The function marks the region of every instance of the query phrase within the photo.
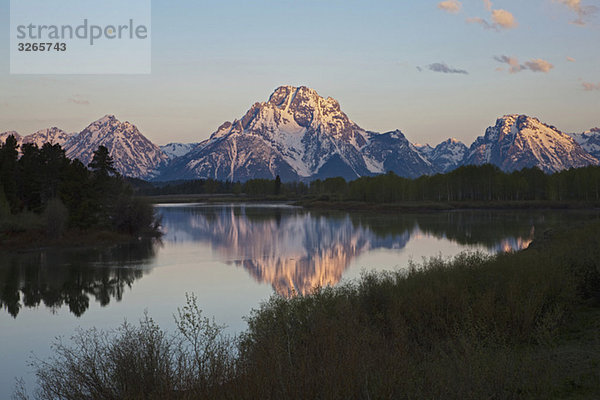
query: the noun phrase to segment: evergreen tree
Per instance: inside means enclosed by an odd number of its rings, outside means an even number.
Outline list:
[[[92,161],[90,162],[89,167],[92,171],[101,176],[113,176],[117,174],[117,172],[114,166],[114,162],[112,158],[109,154],[108,149],[104,146],[99,146],[99,148],[94,152]]]
[[[19,201],[17,194],[16,174],[17,170],[18,149],[19,147],[16,138],[11,134],[6,140],[5,144],[0,146],[0,183],[4,191],[5,196],[12,212],[16,212],[20,208]]]

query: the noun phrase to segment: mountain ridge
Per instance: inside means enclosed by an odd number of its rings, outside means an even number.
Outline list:
[[[129,121],[122,122],[109,114],[93,122],[77,134],[69,134],[56,127],[40,130],[24,137],[13,131],[0,133],[0,143],[4,143],[9,134],[14,134],[19,144],[34,143],[40,146],[46,142],[61,144],[70,158],[77,158],[87,165],[99,145],[107,146],[119,172],[124,175],[140,178],[162,180],[209,178],[233,181],[260,178],[272,179],[279,175],[284,181],[321,179],[340,176],[348,180],[390,172],[408,178],[449,172],[461,166],[491,163],[506,171],[532,167],[537,167],[548,173],[570,168],[600,164],[600,129],[596,128],[580,134],[567,134],[533,117],[517,114],[508,114],[501,117],[469,146],[451,137],[435,146],[412,144],[400,129],[382,133],[365,130],[352,121],[342,110],[338,101],[330,97],[322,97],[313,89],[303,86],[281,86],[276,88],[266,101],[254,103],[239,119],[224,122],[207,139],[197,143],[170,143],[160,147],[151,142]]]

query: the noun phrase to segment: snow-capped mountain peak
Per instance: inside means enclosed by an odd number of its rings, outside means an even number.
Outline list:
[[[177,143],[169,143],[166,145],[160,146],[160,148],[169,158],[171,160],[177,157],[180,157],[190,152],[194,147],[198,145],[198,143]]]
[[[23,139],[21,135],[18,132],[14,131],[8,131],[0,133],[0,144],[4,144],[9,136],[14,136],[17,141],[19,145],[21,144]]]
[[[139,132],[136,126],[128,122],[121,122],[113,115],[106,115],[91,124],[65,144],[66,155],[70,158],[76,158],[86,165],[90,163],[94,153],[100,145],[106,146],[114,160],[117,171],[124,175],[141,178],[152,177],[157,169],[168,161],[168,156],[149,140]]]
[[[492,163],[507,171],[517,170],[528,167],[537,167],[547,172],[554,172],[569,168],[598,164],[598,160],[589,154],[570,136],[563,133],[554,127],[543,123],[539,119],[521,115],[506,115],[496,121],[496,125],[487,129],[485,135],[478,138],[472,145],[463,163],[479,165],[486,163]]]
[[[581,133],[576,133],[570,134],[581,147],[586,151],[599,160],[600,160],[600,128],[592,128],[591,130]]]
[[[450,138],[439,144],[429,153],[428,158],[434,166],[436,172],[445,173],[453,170],[460,166],[468,150],[467,146],[460,141],[454,138]]]
[[[211,137],[184,156],[174,161],[165,172],[165,180],[177,176],[214,178],[234,181],[255,178],[273,178],[278,174],[285,180],[324,178],[334,176],[342,176],[348,179],[385,172],[396,167],[398,163],[386,162],[394,158],[400,159],[400,163],[417,163],[407,172],[401,168],[397,171],[403,175],[414,176],[433,171],[430,166],[400,131],[380,135],[367,132],[356,124],[342,111],[338,101],[330,97],[323,98],[313,89],[307,87],[282,86],[275,89],[266,102],[254,103],[242,118],[222,124]],[[378,147],[387,137],[386,153],[370,151],[374,147]],[[405,152],[408,156],[402,157],[397,150]],[[389,145],[396,146],[395,150],[390,150]]]
[[[32,143],[36,145],[41,148],[45,143],[56,144],[63,146],[72,136],[63,130],[56,127],[50,127],[52,128],[43,129],[36,132],[23,138],[23,143]]]

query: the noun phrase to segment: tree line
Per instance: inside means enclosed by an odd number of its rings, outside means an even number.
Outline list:
[[[389,203],[419,201],[447,202],[491,201],[600,201],[600,167],[595,166],[566,170],[549,175],[537,168],[528,168],[512,172],[505,172],[493,165],[488,164],[480,166],[464,166],[448,173],[429,176],[425,175],[415,179],[402,178],[392,172],[374,177],[362,177],[352,181],[347,181],[341,177],[309,182],[283,182],[279,179],[255,179],[244,182],[230,182],[204,179],[182,182],[172,182],[158,186],[148,183],[144,186],[137,185],[141,194],[150,195],[185,194],[244,194],[250,197],[282,197],[290,199],[299,199],[309,197],[325,200],[344,201],[358,201],[374,203]]]
[[[78,160],[70,160],[60,145],[47,143],[40,148],[35,144],[24,144],[19,146],[14,136],[9,136],[4,144],[0,146],[0,223],[0,231],[7,233],[39,228],[39,216],[43,216],[42,227],[46,229],[50,235],[59,235],[69,228],[106,230],[135,235],[146,233],[156,233],[158,227],[153,208],[135,196],[131,186],[115,170],[113,161],[106,147],[101,146],[94,152],[92,162],[87,166]],[[29,220],[32,226],[26,226]]]

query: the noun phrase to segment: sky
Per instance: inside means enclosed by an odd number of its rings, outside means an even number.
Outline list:
[[[514,113],[531,115],[566,132],[581,132],[600,125],[600,0],[481,0],[411,1],[385,0],[256,0],[250,1],[152,0],[152,73],[140,75],[10,75],[9,58],[10,0],[0,1],[0,132],[14,130],[24,135],[55,125],[69,132],[78,132],[107,113],[134,123],[147,138],[160,145],[170,142],[196,142],[208,138],[223,122],[241,118],[253,103],[265,101],[279,85],[304,85],[314,88],[321,96],[337,98],[343,111],[364,129],[382,132],[400,128],[412,142],[436,144],[452,136],[469,144],[501,115]]]

